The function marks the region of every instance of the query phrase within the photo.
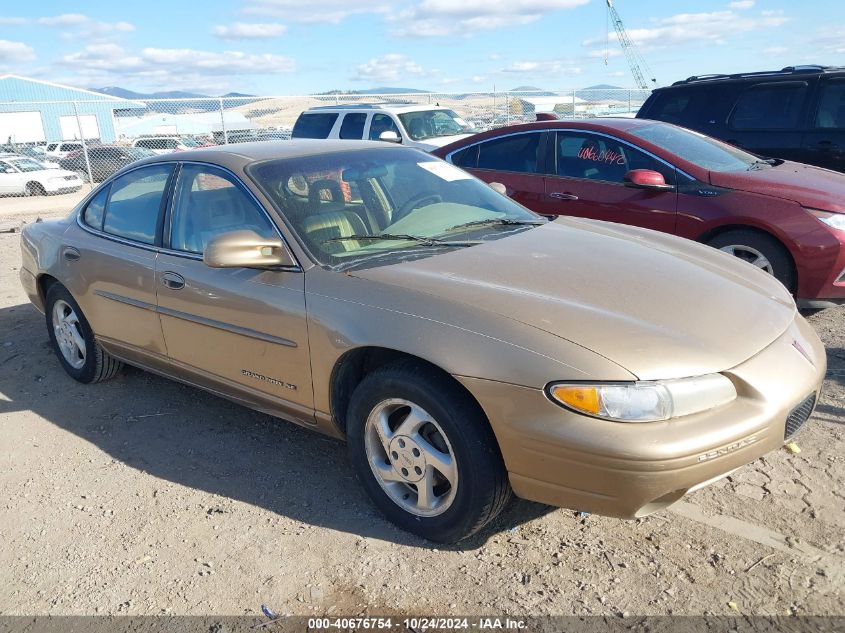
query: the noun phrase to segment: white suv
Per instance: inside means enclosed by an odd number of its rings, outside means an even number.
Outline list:
[[[70,153],[83,149],[82,141],[75,140],[77,141],[70,141],[52,142],[47,145],[45,149],[45,156],[56,159],[61,159],[67,157]]]
[[[313,107],[301,113],[293,127],[292,138],[379,140],[396,142],[429,151],[463,138],[476,132],[472,125],[448,108],[413,104],[378,104],[374,103]]]

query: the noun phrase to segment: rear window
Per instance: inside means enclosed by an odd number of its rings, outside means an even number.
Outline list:
[[[154,244],[162,198],[173,169],[172,165],[154,165],[132,171],[114,180],[111,186],[111,193],[105,211],[103,230],[108,233],[131,240],[147,244]]]
[[[354,139],[361,140],[363,137],[364,128],[367,114],[361,113],[349,113],[344,116],[339,135],[341,139]]]
[[[316,113],[310,114],[304,113],[297,119],[292,132],[292,138],[301,138],[324,139],[328,137],[338,117],[338,113]]]
[[[479,144],[477,168],[522,173],[537,173],[540,133],[529,133],[508,136],[487,141]]]
[[[808,92],[807,82],[774,82],[754,85],[741,94],[730,117],[730,125],[735,130],[772,130],[793,129],[798,127],[801,111]]]

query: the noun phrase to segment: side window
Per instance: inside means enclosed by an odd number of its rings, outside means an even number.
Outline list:
[[[540,133],[529,133],[508,136],[481,143],[478,148],[478,168],[523,173],[538,173],[538,153],[541,135]]]
[[[741,93],[729,121],[731,128],[738,130],[760,130],[793,129],[798,127],[800,113],[808,91],[807,83],[803,82],[779,82],[754,85]]]
[[[46,146],[45,152],[51,152],[56,150],[58,146],[58,143],[51,143]]]
[[[135,170],[114,180],[111,186],[111,193],[105,211],[103,230],[108,233],[145,244],[154,244],[161,203],[169,178],[173,170],[173,165],[155,165]]]
[[[383,114],[374,114],[371,123],[369,134],[369,140],[379,140],[380,135],[384,132],[389,131],[394,131],[401,139],[401,134],[395,122],[389,115]]]
[[[361,140],[363,137],[364,127],[367,115],[364,113],[349,113],[344,116],[341,126],[339,136],[342,139],[354,139]]]
[[[826,83],[822,85],[818,109],[815,121],[815,128],[832,129],[845,129],[845,81],[839,80]]]
[[[661,173],[668,184],[675,184],[675,170],[647,154],[628,145],[611,138],[587,133],[558,132],[556,143],[556,172],[559,176],[616,183],[623,183],[625,174],[632,169],[648,169]]]
[[[164,138],[163,143],[165,149],[174,150],[178,149],[178,144],[176,140],[174,139],[165,139]]]
[[[294,125],[292,132],[292,138],[302,138],[327,139],[338,117],[338,113],[314,113],[312,114],[301,114]]]
[[[104,213],[105,208],[108,197],[110,187],[106,186],[95,196],[91,199],[86,207],[82,218],[84,223],[89,226],[98,230],[102,230]]]
[[[143,140],[140,140],[136,141],[135,146],[140,148],[149,149],[149,146],[147,141],[142,139]]]
[[[170,244],[172,249],[201,254],[212,237],[227,232],[246,229],[254,231],[263,237],[271,238],[277,235],[271,223],[262,210],[241,185],[230,175],[211,166],[195,165],[184,165],[180,174],[175,194],[171,225]]]
[[[81,144],[74,143],[70,143],[68,144],[64,144],[62,151],[70,152],[83,149]]]
[[[454,165],[464,168],[476,168],[478,164],[479,145],[472,145],[453,154],[450,159]]]

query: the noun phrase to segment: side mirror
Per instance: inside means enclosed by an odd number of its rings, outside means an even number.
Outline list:
[[[401,138],[396,132],[391,130],[383,131],[379,136],[379,140],[382,141],[396,143],[401,143]]]
[[[642,169],[635,169],[626,173],[624,177],[624,185],[628,187],[658,191],[671,191],[675,189],[674,185],[667,184],[662,174],[654,170]]]
[[[281,239],[277,238],[265,238],[250,230],[239,230],[218,235],[209,240],[204,251],[203,260],[206,265],[213,268],[257,268],[292,267],[296,265]]]
[[[491,182],[487,185],[495,191],[500,194],[506,196],[508,195],[507,191],[507,187],[503,184],[498,182]]]

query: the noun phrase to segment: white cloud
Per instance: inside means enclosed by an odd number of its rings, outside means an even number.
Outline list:
[[[655,26],[651,28],[638,28],[628,29],[628,35],[635,43],[645,47],[654,48],[681,45],[685,46],[698,42],[722,44],[734,36],[757,30],[781,26],[789,20],[781,11],[761,12],[759,16],[748,14],[739,14],[731,9],[704,13],[685,13],[653,20]],[[583,41],[584,46],[596,46],[604,43],[604,39],[593,38]]]
[[[35,59],[34,49],[26,44],[20,42],[4,40],[0,40],[0,64],[31,61]]]
[[[277,23],[247,23],[237,22],[230,26],[219,25],[214,27],[213,34],[223,39],[235,40],[240,39],[272,39],[283,35],[287,30],[287,26]]]
[[[728,7],[731,9],[740,10],[744,10],[752,8],[755,4],[755,0],[739,0],[728,3]]]
[[[581,75],[582,69],[568,60],[550,59],[544,60],[535,60],[517,61],[504,68],[499,72],[511,74],[522,74],[536,77],[550,75]]]
[[[365,63],[358,66],[352,80],[357,81],[363,81],[377,83],[394,83],[398,81],[406,81],[411,78],[418,78],[428,74],[421,66],[403,55],[392,53],[378,58],[374,58]]]
[[[24,25],[29,23],[29,20],[27,18],[19,17],[14,17],[0,16],[0,24],[5,25]]]
[[[454,0],[424,0],[414,8],[393,13],[388,19],[396,25],[395,31],[397,35],[416,37],[437,37],[459,35],[470,35],[475,32],[505,28],[532,23],[549,13],[558,10],[569,9],[586,4],[591,0],[465,0],[458,2]]]
[[[37,20],[38,24],[49,26],[71,26],[83,24],[91,21],[92,19],[85,15],[76,13],[69,13],[55,16],[43,17]]]
[[[64,55],[57,64],[67,68],[85,79],[88,85],[110,85],[127,79],[163,87],[179,86],[183,87],[208,88],[230,83],[232,75],[280,74],[292,72],[296,69],[296,61],[287,57],[271,54],[251,54],[235,51],[214,52],[190,49],[172,49],[146,48],[135,54],[127,53],[122,46],[112,43],[101,43],[87,46],[81,51]]]
[[[248,0],[247,6],[242,11],[247,14],[281,17],[288,21],[308,23],[338,23],[353,14],[372,13],[386,13],[391,10],[392,3],[386,0],[311,0],[305,3],[300,0]]]

